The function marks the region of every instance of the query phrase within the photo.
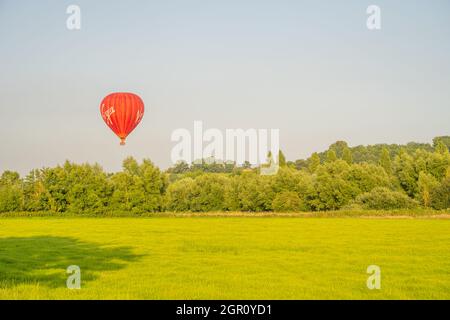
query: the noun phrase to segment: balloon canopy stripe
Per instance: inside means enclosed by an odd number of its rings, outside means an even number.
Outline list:
[[[141,98],[135,94],[131,93],[112,93],[103,99],[100,105],[100,111],[103,119],[108,126],[121,140],[121,144],[125,144],[125,140],[129,134],[133,131],[140,122],[144,113],[144,104]]]

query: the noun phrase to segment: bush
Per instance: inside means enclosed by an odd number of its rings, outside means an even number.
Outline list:
[[[355,203],[361,205],[365,209],[381,210],[404,209],[410,209],[418,207],[418,203],[414,200],[410,198],[405,194],[400,192],[392,191],[386,188],[382,187],[377,187],[371,191],[360,195],[357,197]]]
[[[339,160],[327,165],[330,168],[325,168],[325,166],[319,166],[316,172],[316,177],[306,197],[306,202],[309,208],[314,211],[331,210],[337,210],[348,204],[358,193],[358,188],[340,175],[341,169],[336,165],[343,164],[345,166],[349,166],[343,161]]]
[[[163,203],[163,198],[162,196],[165,191],[166,185],[166,179],[164,174],[149,160],[145,160],[140,164],[132,158],[126,158],[123,164],[123,171],[115,174],[111,178],[113,192],[110,201],[109,209],[123,211],[130,211],[136,214],[140,214],[146,212],[158,212],[162,209]]]
[[[207,173],[194,178],[184,178],[175,182],[168,187],[165,198],[165,208],[168,210],[177,212],[188,211],[198,212],[217,211],[226,209],[225,200],[226,189],[230,182],[228,177],[221,174],[213,174]]]
[[[191,211],[197,212],[201,212],[216,211],[224,210],[225,206],[225,193],[226,187],[229,182],[229,178],[221,174],[208,173],[198,176],[194,181],[193,194],[191,202]]]
[[[236,192],[238,205],[237,210],[242,211],[249,211],[253,212],[270,211],[272,206],[272,202],[275,195],[273,189],[273,176],[262,176],[253,172],[245,172],[238,176],[237,180]]]
[[[392,186],[392,182],[390,177],[382,167],[371,164],[364,163],[360,164],[353,164],[345,174],[344,178],[351,183],[358,189],[358,193],[368,192],[372,190],[377,187],[384,187],[388,188]]]
[[[431,206],[435,209],[446,209],[450,208],[450,178],[447,178],[438,186],[432,189],[431,194]]]
[[[297,171],[292,163],[284,166],[281,158],[277,175],[260,175],[258,168],[253,168],[248,164],[238,168],[233,164],[210,164],[206,160],[200,165],[180,164],[164,173],[149,160],[144,160],[141,164],[132,158],[124,159],[122,172],[107,173],[98,165],[66,163],[62,166],[33,170],[22,180],[17,172],[5,171],[0,177],[0,212],[27,211],[50,211],[56,213],[106,215],[120,213],[140,215],[163,211],[187,212],[232,211],[260,212],[275,211],[317,211],[347,209],[382,209],[387,210],[403,208],[407,211],[419,205],[410,198],[415,197],[425,208],[444,209],[450,208],[450,155],[443,145],[435,150],[421,150],[410,144],[400,151],[400,145],[388,150],[380,145],[373,149],[362,147],[353,148],[352,155],[359,162],[365,159],[372,163],[352,163],[347,145],[341,141],[331,147],[328,159],[323,155],[314,154],[308,161],[300,160]],[[385,157],[377,164],[382,149]],[[393,163],[389,162],[393,154],[397,154]],[[346,162],[341,159],[346,151]]]
[[[296,192],[289,191],[285,191],[276,195],[272,203],[272,207],[273,211],[278,212],[291,212],[302,211],[304,210],[304,206],[300,198]]]
[[[18,211],[22,210],[23,196],[21,190],[18,186],[13,185],[11,186],[0,186],[0,212],[7,212]]]
[[[188,177],[176,181],[168,186],[165,197],[165,209],[169,211],[180,212],[186,211],[190,211],[192,198],[193,197],[194,179]]]

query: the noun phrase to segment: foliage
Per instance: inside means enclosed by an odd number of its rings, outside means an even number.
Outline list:
[[[311,173],[314,173],[320,164],[321,162],[319,155],[317,153],[313,153],[311,157],[308,162],[308,167]]]
[[[431,190],[431,206],[435,209],[439,209],[437,210],[450,208],[450,179],[448,176],[442,183]]]
[[[392,164],[389,151],[385,146],[382,150],[381,157],[380,155],[379,165],[384,169],[387,174],[391,174],[392,172]]]
[[[306,160],[286,161],[284,154],[279,152],[279,171],[274,175],[261,175],[258,168],[253,167],[248,163],[238,167],[233,163],[223,163],[204,160],[189,165],[181,162],[163,172],[146,158],[140,164],[133,158],[124,159],[122,172],[107,173],[97,164],[75,164],[68,161],[56,167],[33,170],[22,179],[17,172],[5,171],[0,177],[0,212],[33,212],[48,211],[56,213],[85,214],[100,214],[107,215],[113,212],[123,212],[136,215],[163,211],[186,212],[236,211],[257,212],[280,211],[312,211],[337,210],[351,206],[360,206],[367,209],[374,208],[390,209],[416,207],[417,203],[426,208],[449,209],[450,154],[447,147],[448,137],[439,137],[433,140],[433,146],[411,143],[404,146],[381,145],[351,148],[343,141],[339,141],[330,146],[326,153],[314,153]],[[369,161],[359,161],[364,158]]]
[[[348,164],[352,164],[353,162],[353,156],[351,151],[347,146],[343,151],[342,159],[348,163]]]
[[[361,205],[364,209],[381,210],[387,210],[407,208],[415,208],[418,206],[416,202],[403,193],[389,190],[388,188],[378,187],[369,192],[359,195],[356,199],[356,203]]]
[[[226,186],[229,182],[228,178],[219,174],[204,174],[197,177],[194,181],[190,194],[190,211],[196,212],[209,211],[219,211],[224,209],[225,197],[225,190]]]
[[[439,185],[439,183],[434,176],[425,172],[420,172],[419,174],[418,185],[418,192],[417,197],[424,207],[430,207],[431,203],[431,192],[435,190]]]
[[[357,195],[357,188],[349,180],[345,179],[345,175],[348,171],[350,167],[345,161],[337,160],[336,161],[327,163],[318,167],[312,186],[307,195],[306,203],[311,210],[334,210],[339,209],[346,204]]]
[[[127,158],[123,164],[123,171],[112,176],[111,181],[113,188],[111,200],[112,207],[121,210],[131,211],[136,213],[143,212],[150,212],[161,211],[163,204],[163,200],[162,196],[165,190],[166,184],[165,177],[160,171],[150,160],[146,160],[140,165],[132,158]]]
[[[23,208],[23,194],[21,191],[21,183],[19,174],[17,172],[5,171],[0,178],[0,212],[17,211],[21,211]]]
[[[304,207],[304,206],[300,198],[296,192],[290,191],[284,191],[276,195],[272,203],[272,207],[273,211],[278,212],[294,212],[303,211]]]

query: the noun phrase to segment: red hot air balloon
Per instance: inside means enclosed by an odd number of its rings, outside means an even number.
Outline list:
[[[102,100],[100,107],[100,111],[104,121],[110,128],[121,140],[120,144],[124,146],[126,137],[134,130],[141,120],[144,114],[144,104],[141,98],[135,94],[131,93],[111,93]]]

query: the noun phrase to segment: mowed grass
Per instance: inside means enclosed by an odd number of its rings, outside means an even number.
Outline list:
[[[159,217],[154,218],[34,218],[0,219],[0,299],[407,299],[450,299],[450,219],[398,219],[253,217]],[[81,269],[82,288],[77,290],[66,289],[66,267],[77,264]],[[368,275],[365,271],[369,265],[378,265],[381,269],[381,290],[369,290],[366,285]]]

